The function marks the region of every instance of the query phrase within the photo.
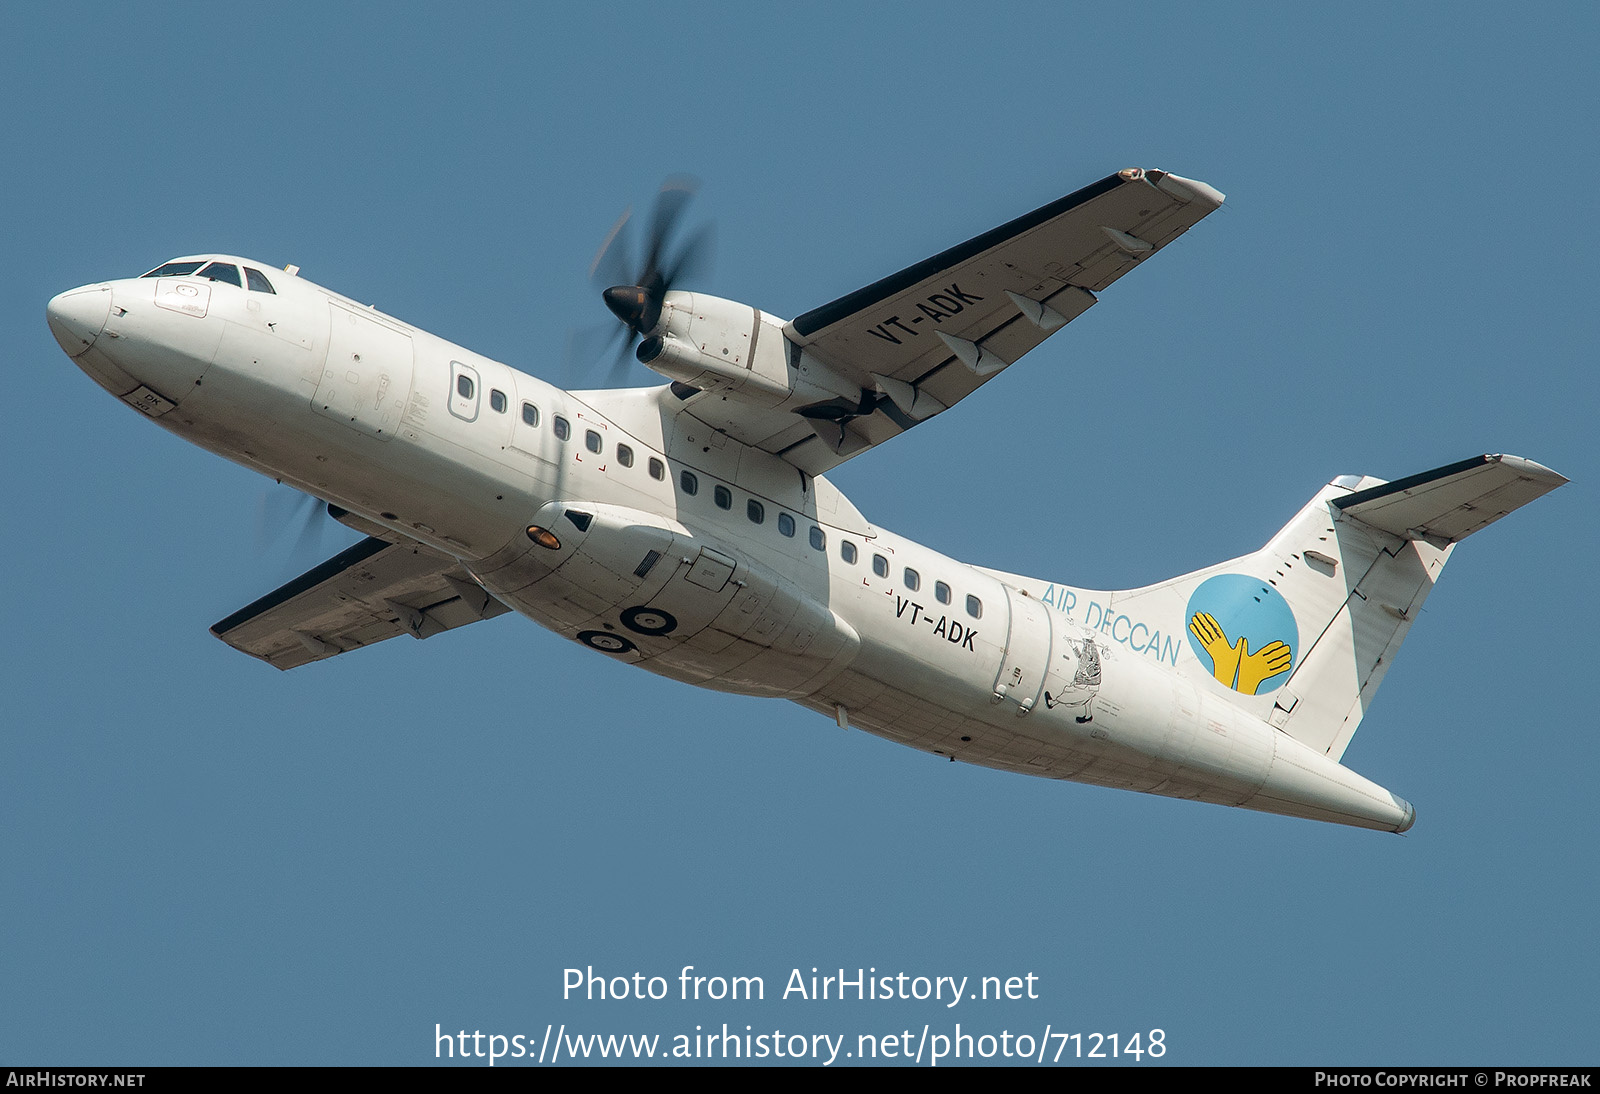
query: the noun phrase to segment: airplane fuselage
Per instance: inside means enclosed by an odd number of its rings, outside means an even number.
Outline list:
[[[67,353],[102,386],[183,438],[348,510],[353,525],[412,539],[456,559],[499,602],[565,636],[664,676],[729,692],[792,699],[837,721],[937,754],[994,768],[1398,831],[1413,823],[1411,806],[1230,702],[1193,670],[1182,618],[1125,616],[1092,619],[1062,610],[1057,587],[971,567],[869,523],[825,477],[807,475],[777,456],[734,440],[684,411],[670,387],[569,393],[287,273],[227,255],[209,257],[267,278],[270,291],[187,275],[125,279],[72,291],[51,302],[51,324]],[[1071,589],[1075,604],[1110,595]]]

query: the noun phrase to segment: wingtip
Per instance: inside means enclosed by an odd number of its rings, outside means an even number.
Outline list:
[[[1571,482],[1567,477],[1546,466],[1525,458],[1508,454],[1493,454],[1485,459],[1502,463],[1517,470],[1530,479],[1548,484],[1548,489],[1554,489]]]
[[[1141,174],[1158,188],[1188,203],[1199,203],[1213,210],[1222,206],[1225,200],[1225,194],[1206,183],[1162,171],[1152,170],[1140,172],[1136,168],[1120,172],[1125,177],[1136,177]]]

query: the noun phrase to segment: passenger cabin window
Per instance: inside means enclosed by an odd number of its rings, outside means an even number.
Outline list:
[[[982,604],[978,597],[969,594],[966,599],[966,608],[968,615],[975,619],[982,617]]]
[[[683,470],[680,474],[680,485],[683,492],[687,495],[695,495],[698,490],[698,482],[697,477],[691,472],[687,470]]]
[[[506,395],[501,391],[497,389],[491,389],[490,400],[491,407],[495,412],[502,413],[506,411],[508,403]]]
[[[521,417],[523,422],[530,427],[537,427],[539,423],[539,411],[537,407],[530,403],[524,402],[521,408]]]
[[[266,277],[259,270],[245,266],[244,270],[249,290],[257,292],[262,292],[275,295],[275,291]]]
[[[761,502],[750,498],[747,502],[747,517],[752,523],[759,524],[764,523],[764,508]]]
[[[949,585],[939,580],[935,586],[935,596],[939,603],[948,605],[951,601],[951,590]]]
[[[570,436],[570,426],[568,422],[565,418],[558,415],[553,418],[553,431],[558,439],[563,442],[567,441]]]
[[[632,467],[634,463],[634,453],[630,446],[623,444],[619,444],[616,451],[617,461],[623,467]]]
[[[795,534],[795,523],[793,517],[789,514],[785,512],[780,512],[777,521],[777,526],[780,534],[786,537],[793,537]]]
[[[460,396],[465,399],[471,399],[474,394],[475,387],[473,379],[464,373],[457,376],[457,391]]]
[[[665,474],[665,468],[663,463],[660,459],[652,457],[649,461],[648,466],[649,474],[651,478],[659,481],[664,480]]]
[[[169,262],[141,276],[143,277],[159,277],[192,275],[204,264],[204,259],[195,261],[189,261]]]
[[[213,281],[223,281],[242,288],[242,284],[237,266],[231,264],[217,263],[213,262],[204,269],[198,275]]]
[[[719,484],[714,488],[714,502],[719,509],[727,510],[731,510],[732,506],[732,495],[730,490],[726,487]]]
[[[600,434],[597,431],[591,430],[586,431],[585,444],[586,448],[593,453],[599,454],[602,450],[603,446],[603,442]]]
[[[846,540],[840,540],[840,555],[842,560],[848,564],[854,564],[857,560],[858,555],[856,546],[852,541]]]
[[[887,559],[881,554],[873,555],[872,568],[875,575],[881,578],[887,578],[889,571],[889,565]]]
[[[918,572],[911,568],[907,567],[904,571],[904,584],[907,590],[915,592],[919,590],[920,586],[920,576]]]
[[[809,541],[811,546],[816,550],[821,551],[825,550],[826,542],[825,535],[822,529],[816,526],[811,526],[809,533]]]

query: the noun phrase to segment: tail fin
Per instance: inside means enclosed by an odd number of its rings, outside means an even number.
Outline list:
[[[1345,475],[1326,486],[1259,552],[1155,586],[1115,595],[1115,603],[1124,611],[1148,597],[1152,610],[1181,606],[1191,657],[1179,658],[1178,670],[1211,679],[1236,693],[1229,698],[1319,752],[1339,761],[1457,541],[1568,481],[1564,477],[1532,461],[1506,455],[1485,455],[1391,482]]]

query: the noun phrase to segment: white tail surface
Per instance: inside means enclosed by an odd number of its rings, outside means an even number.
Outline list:
[[[1318,752],[1339,761],[1457,541],[1568,481],[1559,474],[1518,456],[1480,456],[1394,482],[1345,476],[1324,487],[1261,551],[1153,586],[1112,594],[1111,601],[1119,611],[1182,622],[1189,655],[1178,659],[1177,670],[1231,691],[1228,698]]]

